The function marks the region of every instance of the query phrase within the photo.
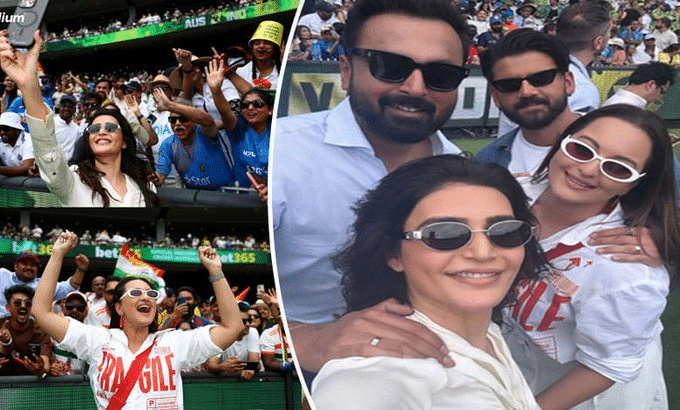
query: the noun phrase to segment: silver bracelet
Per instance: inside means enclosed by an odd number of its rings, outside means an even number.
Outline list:
[[[219,280],[225,278],[223,271],[218,274],[209,276],[209,281],[211,284],[214,283]]]

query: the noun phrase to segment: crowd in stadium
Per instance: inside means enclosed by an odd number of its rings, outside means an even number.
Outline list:
[[[103,20],[98,23],[92,21],[91,19],[84,23],[70,22],[54,24],[59,27],[47,32],[46,41],[55,41],[87,37],[114,32],[154,24],[171,21],[178,22],[185,18],[207,15],[225,10],[233,10],[253,4],[259,4],[269,0],[234,0],[214,2],[208,5],[197,7],[193,2],[191,6],[178,6],[173,9],[159,10],[155,8],[145,11],[136,18],[129,18],[127,12],[121,12],[119,16]]]
[[[159,186],[208,190],[228,190],[237,187],[256,190],[265,202],[269,141],[274,98],[280,69],[283,26],[276,21],[263,21],[249,41],[249,50],[233,47],[226,50],[214,50],[214,55],[200,58],[189,50],[173,49],[177,62],[177,66],[154,72],[114,72],[93,74],[83,73],[40,73],[41,96],[49,108],[53,107],[56,143],[63,154],[58,160],[40,163],[42,156],[37,153],[51,150],[52,139],[39,143],[31,138],[21,86],[7,76],[4,81],[1,104],[0,133],[4,141],[0,146],[0,176],[41,176],[63,205],[150,206],[157,204],[156,190]],[[118,198],[106,184],[109,178],[100,178],[98,184],[94,175],[84,176],[97,163],[97,152],[86,141],[102,131],[117,131],[95,124],[98,117],[112,112],[119,117],[111,126],[123,132],[126,142],[118,151],[122,157],[129,156],[131,165],[123,173],[133,180],[126,183],[136,196],[129,198]],[[80,176],[80,181],[63,177],[64,161]],[[82,203],[84,196],[66,197],[77,191],[71,185],[81,187],[87,192],[96,191]],[[63,184],[71,184],[65,191]]]
[[[680,2],[655,0],[632,0],[612,1],[612,26],[609,41],[599,57],[592,62],[593,66],[611,65],[615,66],[636,65],[654,61],[680,66],[680,45],[677,38],[680,33]],[[455,2],[468,21],[469,35],[472,40],[467,64],[480,65],[479,54],[498,42],[503,35],[518,28],[529,28],[556,35],[556,20],[562,11],[574,1],[562,0],[498,0],[463,0]],[[289,57],[290,61],[336,61],[344,52],[341,39],[347,11],[352,8],[353,0],[336,0],[332,1],[317,1],[313,12],[301,17],[297,26]]]

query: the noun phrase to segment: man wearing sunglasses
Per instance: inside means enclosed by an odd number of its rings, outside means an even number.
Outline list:
[[[14,265],[15,273],[4,268],[0,268],[0,317],[9,315],[9,312],[5,308],[7,301],[2,293],[8,288],[14,285],[25,285],[33,289],[36,288],[40,280],[37,276],[41,262],[35,251],[27,250],[20,253],[17,257]],[[68,279],[57,284],[55,296],[56,300],[63,298],[70,292],[77,291],[89,266],[89,259],[84,255],[80,254],[75,257],[76,269],[73,275]]]
[[[21,120],[19,114],[8,112],[0,114],[0,175],[11,176],[25,176],[32,175],[35,163],[32,142],[29,134],[25,132],[21,124]]]
[[[58,348],[55,345],[49,372],[51,376],[69,375],[76,374],[82,374],[86,372],[86,362],[81,360],[74,354]],[[64,316],[72,318],[82,323],[90,313],[89,305],[85,295],[79,292],[71,292],[65,298],[62,305],[62,311]]]
[[[634,105],[640,108],[645,109],[648,104],[655,102],[662,102],[663,97],[674,83],[675,74],[672,68],[667,64],[656,62],[650,62],[650,63],[639,65],[631,75],[628,80],[628,85],[617,92],[604,102],[604,106],[620,103]]]
[[[232,185],[234,181],[230,165],[219,141],[216,123],[208,112],[194,107],[187,102],[181,101],[171,101],[164,92],[157,88],[152,91],[158,110],[170,112],[168,119],[173,131],[173,136],[165,140],[160,147],[156,174],[161,186],[169,174],[173,165],[178,172],[186,188],[214,190],[223,186]]]
[[[449,0],[358,0],[349,13],[344,31],[346,56],[340,57],[340,76],[348,97],[333,110],[277,120],[276,147],[274,151],[271,192],[278,272],[288,320],[298,322],[293,327],[292,338],[304,348],[298,349],[313,354],[300,356],[302,366],[314,372],[333,355],[328,352],[336,347],[337,337],[346,330],[347,321],[330,323],[344,313],[346,308],[341,290],[339,273],[333,269],[331,258],[348,238],[349,228],[354,220],[352,208],[356,200],[388,173],[408,161],[428,156],[461,152],[438,131],[450,117],[456,104],[458,87],[469,71],[462,67],[467,51],[467,26]],[[412,342],[413,349],[432,353],[426,356],[443,359],[441,340],[432,335],[427,343]],[[366,313],[381,322],[394,322],[394,318],[381,307]],[[399,317],[414,334],[423,334],[424,330],[413,322]],[[356,336],[367,345],[375,334],[370,337]],[[380,325],[380,329],[388,329],[392,325]],[[399,313],[405,313],[401,306],[396,306]],[[399,346],[411,352],[411,347]]]
[[[50,339],[42,330],[38,328],[31,316],[32,299],[35,291],[27,285],[14,285],[4,290],[3,294],[7,301],[6,307],[10,314],[7,318],[0,319],[0,355],[10,358],[9,362],[3,364],[0,368],[0,375],[31,375],[44,376],[49,370]]]
[[[482,68],[485,76],[491,85],[491,95],[495,103],[504,114],[519,126],[515,129],[503,135],[478,152],[476,159],[486,163],[496,163],[505,167],[515,174],[533,174],[562,131],[578,117],[568,106],[568,95],[574,91],[574,76],[569,70],[569,55],[565,46],[553,37],[541,32],[528,29],[519,29],[508,34],[495,46],[482,55]]]

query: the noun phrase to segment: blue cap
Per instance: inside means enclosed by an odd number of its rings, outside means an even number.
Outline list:
[[[514,15],[513,11],[508,9],[505,9],[502,14],[503,18],[513,17]]]
[[[498,14],[493,14],[490,19],[490,24],[501,23],[503,22],[503,17]]]

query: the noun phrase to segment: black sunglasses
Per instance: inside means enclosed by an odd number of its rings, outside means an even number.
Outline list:
[[[240,106],[242,110],[245,109],[249,108],[251,105],[255,108],[262,108],[267,105],[266,104],[263,100],[259,99],[255,100],[249,101],[241,101]]]
[[[522,78],[509,78],[492,81],[492,86],[500,92],[507,93],[519,91],[524,80],[528,81],[533,87],[540,87],[545,86],[553,82],[558,72],[557,68],[541,71]]]
[[[172,116],[168,117],[169,122],[172,124],[173,124],[178,121],[182,123],[190,122],[189,121],[189,120],[186,116],[182,115],[180,116]]]
[[[109,122],[108,122],[104,124],[103,125],[105,131],[109,133],[113,133],[117,131],[121,127],[117,124]],[[90,134],[94,134],[98,133],[101,129],[102,128],[102,124],[100,123],[90,124],[86,129]]]
[[[415,69],[420,69],[425,83],[428,88],[435,91],[450,91],[456,89],[460,84],[469,74],[469,69],[452,64],[445,63],[433,62],[423,64],[417,63],[408,57],[397,54],[381,51],[358,48],[351,48],[351,54],[358,56],[367,58],[369,63],[370,72],[376,79],[387,82],[394,83],[400,83],[407,79]]]
[[[79,304],[66,303],[65,305],[65,309],[68,310],[73,310],[75,309],[79,311],[80,312],[84,312],[84,311],[86,307],[85,305]]]
[[[486,229],[480,229],[474,230],[466,224],[455,221],[444,221],[431,223],[416,231],[412,231],[404,232],[404,239],[411,240],[419,240],[425,243],[429,247],[436,250],[445,251],[449,251],[461,248],[465,246],[471,242],[473,233],[480,232],[485,233],[491,242],[495,245],[502,248],[512,248],[524,245],[535,235],[535,227],[521,220],[505,220],[493,224]]]
[[[242,319],[244,325],[246,325],[252,322],[253,321],[249,318],[247,319]]]
[[[16,308],[20,308],[22,305],[28,308],[32,307],[32,300],[28,299],[22,299],[24,300],[16,299],[12,301],[12,303]]]

